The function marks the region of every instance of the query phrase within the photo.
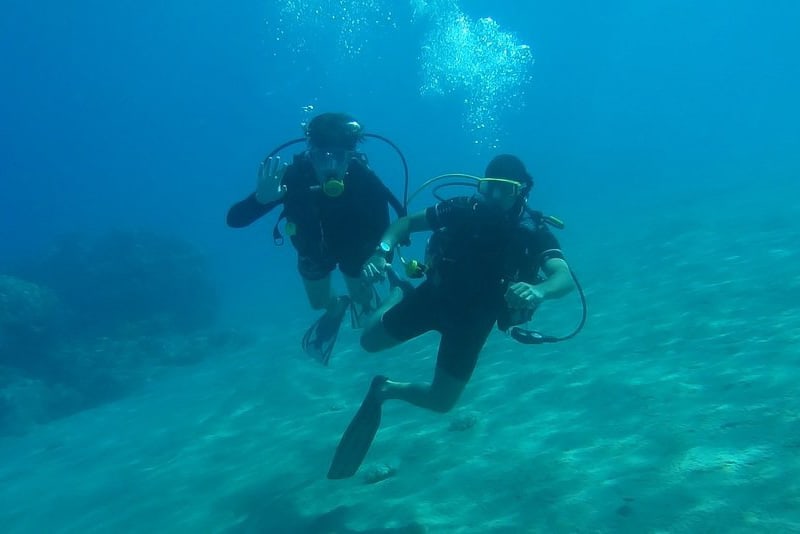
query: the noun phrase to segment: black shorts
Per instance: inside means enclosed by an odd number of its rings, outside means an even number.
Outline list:
[[[431,282],[426,281],[404,297],[401,302],[386,312],[382,318],[382,322],[388,333],[398,341],[406,341],[433,330],[441,333],[441,339],[437,356],[437,368],[443,370],[453,377],[465,382],[469,381],[477,362],[480,353],[497,319],[497,315],[487,303],[487,299],[464,299],[454,300],[452,295],[444,294],[436,289]]]
[[[371,242],[357,246],[353,244],[337,247],[338,250],[333,250],[325,243],[320,241],[312,242],[297,236],[292,236],[292,241],[298,253],[298,271],[303,278],[310,281],[321,280],[327,276],[338,266],[340,271],[348,277],[357,278],[361,276],[362,267],[374,251],[376,244]]]

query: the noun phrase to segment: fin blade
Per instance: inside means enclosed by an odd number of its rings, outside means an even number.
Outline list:
[[[350,300],[347,296],[338,297],[336,305],[320,317],[317,321],[312,324],[303,337],[301,344],[304,352],[314,359],[327,366],[334,348],[343,319],[346,312],[350,306]]]
[[[327,479],[343,479],[352,477],[358,470],[363,462],[370,448],[381,422],[381,402],[377,395],[378,389],[386,381],[386,377],[375,377],[367,394],[358,411],[346,429],[337,447],[327,475]]]

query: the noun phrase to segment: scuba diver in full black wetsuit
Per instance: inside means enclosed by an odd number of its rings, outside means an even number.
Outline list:
[[[372,317],[362,332],[361,345],[368,352],[383,351],[433,330],[441,334],[432,383],[400,383],[379,375],[374,378],[365,399],[340,441],[327,476],[332,479],[347,478],[355,474],[367,453],[380,424],[382,402],[395,399],[443,414],[453,408],[471,377],[481,351],[494,325],[525,344],[551,343],[571,338],[581,329],[586,316],[585,298],[575,276],[566,262],[558,242],[547,226],[563,227],[560,220],[528,209],[527,199],[534,182],[518,157],[511,155],[499,155],[488,164],[484,178],[461,175],[442,175],[474,178],[478,194],[443,200],[424,211],[396,220],[384,234],[374,254],[365,264],[363,275],[367,280],[387,276],[394,287],[391,295]],[[583,304],[583,319],[573,334],[560,338],[547,336],[515,326],[528,321],[537,307],[545,300],[561,298],[577,287]],[[433,231],[428,243],[423,283],[415,287],[396,277],[390,266],[392,251],[413,232]]]
[[[361,269],[390,223],[389,205],[402,215],[405,209],[367,164],[366,156],[357,151],[357,145],[368,135],[394,144],[375,134],[364,134],[362,127],[352,116],[341,113],[324,113],[315,117],[306,125],[305,138],[288,142],[274,150],[261,164],[256,191],[230,208],[227,218],[228,225],[237,228],[248,226],[282,203],[283,209],[279,219],[286,219],[285,229],[297,253],[299,271],[312,309],[326,311],[304,336],[303,349],[327,366],[344,315],[350,308],[354,327],[360,327],[365,314],[374,310],[379,303],[374,287],[361,277]],[[307,140],[307,149],[294,157],[291,164],[282,163],[276,153],[287,146]],[[349,296],[336,296],[333,291],[330,274],[337,266],[344,276]],[[283,240],[276,224],[273,234],[278,243]]]

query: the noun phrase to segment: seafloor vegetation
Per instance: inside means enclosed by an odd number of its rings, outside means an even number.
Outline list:
[[[62,237],[47,250],[0,273],[0,435],[24,432],[34,424],[50,421],[128,394],[165,367],[194,363],[238,340],[233,333],[215,330],[219,299],[203,254],[192,246],[177,239],[145,232],[115,231],[99,237],[72,235]]]

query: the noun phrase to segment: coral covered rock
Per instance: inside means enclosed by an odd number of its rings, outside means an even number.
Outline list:
[[[46,288],[31,282],[7,275],[0,275],[0,364],[30,370],[42,368],[46,363],[45,353],[56,343],[63,321],[64,311],[54,293]]]
[[[219,300],[207,270],[204,256],[189,244],[177,239],[146,232],[115,231],[96,240],[74,235],[63,237],[47,254],[28,265],[24,270],[25,276],[51,287],[75,314],[76,323],[87,333],[94,335],[98,333],[107,334],[123,329],[149,334],[187,332],[208,327],[214,322]]]

